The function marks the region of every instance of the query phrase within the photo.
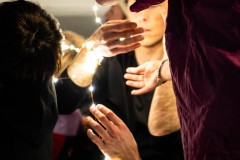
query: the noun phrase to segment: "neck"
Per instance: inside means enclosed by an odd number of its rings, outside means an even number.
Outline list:
[[[148,61],[159,60],[160,60],[164,57],[164,53],[163,42],[161,41],[152,46],[142,46],[136,49],[135,51],[135,55],[138,65],[140,65]]]

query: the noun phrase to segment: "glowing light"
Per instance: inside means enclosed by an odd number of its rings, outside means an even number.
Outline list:
[[[61,45],[62,50],[66,50],[69,49],[69,45],[67,45],[63,42]]]
[[[75,49],[74,45],[71,45],[69,46],[70,50],[74,50]]]
[[[125,39],[126,38],[122,37],[118,40],[120,41],[124,41]]]
[[[105,156],[104,160],[112,160],[107,156]]]
[[[92,106],[96,106],[94,102],[93,93],[94,88],[92,85],[92,78],[97,68],[100,64],[103,58],[103,52],[107,52],[108,51],[105,47],[105,50],[101,49],[102,50],[95,50],[96,47],[98,42],[92,41],[93,40],[89,40],[82,44],[81,49],[76,47],[73,45],[66,45],[64,42],[62,45],[62,49],[65,50],[73,50],[80,54],[79,55],[76,59],[78,63],[73,63],[72,72],[71,76],[80,86],[85,87],[89,85],[90,84],[89,90],[91,94],[92,102]],[[98,9],[98,6],[94,4],[93,9],[95,15],[95,19],[98,24],[102,25],[102,21],[100,17],[99,18],[97,13]],[[83,52],[80,51],[82,50]]]
[[[76,77],[75,73],[73,76],[72,74],[72,78],[76,78]]]
[[[78,53],[82,50],[81,49],[76,47],[73,45],[68,45],[63,42],[62,41],[61,47],[63,51],[68,50],[73,50]],[[64,51],[63,53],[65,53]]]
[[[95,20],[97,21],[95,22],[101,24],[102,23],[101,18],[97,17],[96,18]]]
[[[93,11],[96,12],[98,11],[98,6],[96,5],[93,6]]]
[[[89,90],[91,93],[94,89],[94,87],[92,86],[91,87],[90,85]]]
[[[95,19],[96,23],[100,24],[101,25],[102,25],[102,21],[100,17],[98,17],[97,10],[98,12],[98,7],[96,3],[95,4],[93,7],[94,15],[95,15]]]
[[[104,45],[100,45],[96,47],[95,46],[94,51],[98,57],[99,61],[101,62],[103,59],[104,58],[103,55],[107,57],[113,56],[112,55],[112,54],[108,48]]]
[[[92,49],[94,46],[95,42],[93,41],[87,41],[85,44],[85,45],[87,49],[88,50],[92,50]]]
[[[52,81],[53,79],[53,83],[57,83],[59,79],[58,78],[53,76]]]

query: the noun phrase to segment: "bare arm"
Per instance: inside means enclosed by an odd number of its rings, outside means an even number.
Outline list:
[[[90,84],[95,70],[99,66],[99,61],[98,57],[100,56],[109,57],[117,55],[117,54],[126,53],[135,49],[139,47],[140,45],[139,41],[143,40],[143,36],[138,34],[144,32],[142,28],[137,27],[136,23],[132,22],[128,20],[117,20],[111,21],[105,23],[86,41],[85,45],[75,59],[71,65],[67,68],[68,75],[72,80],[75,84],[81,87],[85,87]],[[123,37],[126,39],[123,41],[118,40]],[[92,55],[89,60],[89,55]]]
[[[150,111],[149,113],[148,126],[150,133],[155,136],[161,136],[169,134],[174,132],[180,129],[180,125],[178,116],[177,112],[176,101],[175,96],[173,90],[172,83],[173,82],[169,81],[157,87],[155,90],[151,105]]]

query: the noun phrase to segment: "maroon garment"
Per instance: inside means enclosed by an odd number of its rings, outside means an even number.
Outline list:
[[[169,0],[169,8],[167,21],[166,38],[166,42],[171,66],[172,80],[176,96],[181,126],[185,158],[187,160],[231,160],[240,159],[240,128],[239,124],[240,120],[240,0]]]
[[[133,12],[138,12],[145,9],[149,8],[149,6],[154,5],[156,5],[163,2],[164,1],[166,0],[137,0],[130,6],[130,10]]]

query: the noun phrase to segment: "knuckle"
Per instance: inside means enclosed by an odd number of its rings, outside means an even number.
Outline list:
[[[91,126],[93,128],[98,128],[99,124],[97,123],[92,123]]]
[[[103,34],[102,36],[102,40],[107,41],[108,39],[108,35],[107,34]]]
[[[100,115],[99,114],[98,119],[101,121],[105,120],[106,117],[104,115]]]
[[[106,116],[108,117],[112,117],[113,116],[113,112],[109,111],[107,111]]]
[[[104,24],[100,29],[101,32],[103,32],[107,31],[107,28]]]

